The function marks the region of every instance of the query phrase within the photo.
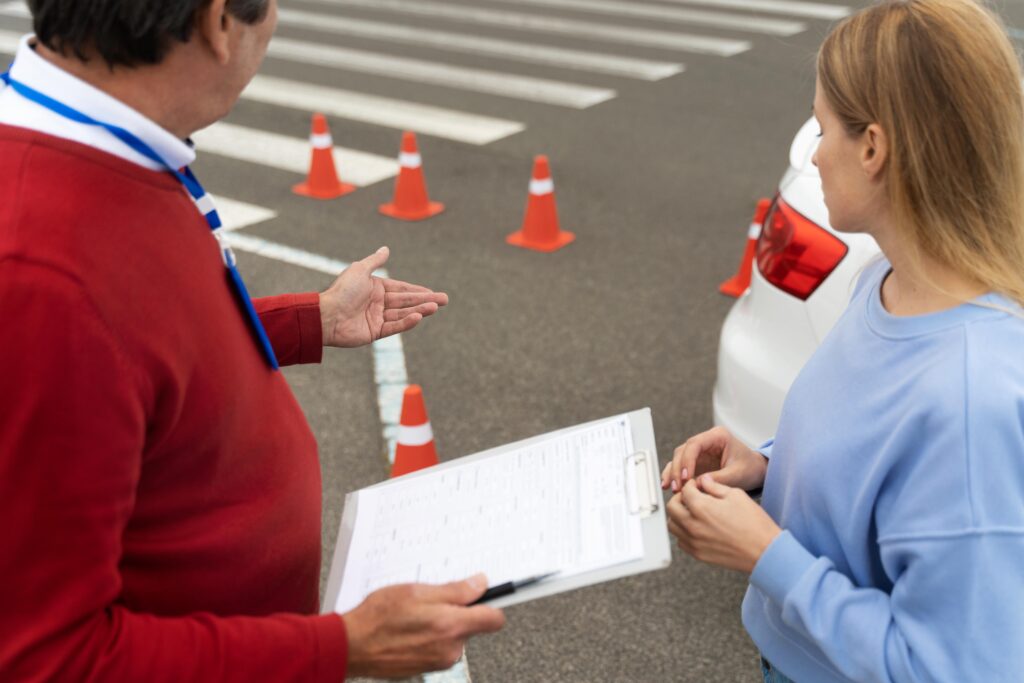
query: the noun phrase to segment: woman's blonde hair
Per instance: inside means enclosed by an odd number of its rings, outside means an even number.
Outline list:
[[[829,34],[818,52],[817,73],[823,95],[850,135],[859,135],[872,123],[878,123],[890,141],[885,180],[895,224],[912,248],[1024,306],[1024,103],[1020,64],[998,17],[972,0],[886,0],[848,17]]]

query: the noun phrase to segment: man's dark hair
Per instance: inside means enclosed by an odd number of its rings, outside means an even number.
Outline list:
[[[118,65],[129,66],[160,63],[174,41],[187,42],[193,29],[197,12],[208,4],[211,0],[27,0],[32,14],[35,34],[46,47],[65,55],[70,51],[84,61],[90,54],[97,54],[111,66]],[[226,5],[229,12],[240,21],[251,24],[262,20],[267,12],[270,0],[227,0]]]

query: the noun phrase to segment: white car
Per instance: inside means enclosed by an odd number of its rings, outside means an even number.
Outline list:
[[[713,395],[714,421],[754,448],[774,435],[786,393],[797,374],[845,309],[861,269],[880,251],[874,239],[866,234],[841,234],[830,228],[818,171],[811,160],[818,143],[819,126],[813,117],[803,125],[791,143],[789,165],[758,237],[750,287],[734,304],[721,330],[718,360],[718,373]]]

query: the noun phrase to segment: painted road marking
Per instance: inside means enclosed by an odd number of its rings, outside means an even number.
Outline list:
[[[0,52],[9,55],[14,55],[17,51],[23,34],[7,31],[0,30]]]
[[[9,2],[7,2],[0,4],[0,14],[13,17],[22,18],[31,18],[31,13],[26,4],[20,0]]]
[[[224,197],[219,195],[209,194],[221,220],[223,229],[227,231],[239,230],[277,217],[277,213],[271,209]]]
[[[614,90],[493,71],[463,67],[352,49],[335,47],[284,38],[274,38],[269,45],[268,55],[274,58],[406,80],[548,104],[583,109],[614,98],[617,94]]]
[[[192,137],[200,153],[208,153],[301,174],[307,173],[310,162],[311,150],[308,138],[297,138],[222,122],[218,122],[196,133]],[[334,147],[334,156],[339,175],[347,182],[363,187],[398,174],[398,165],[395,159],[341,147]]]
[[[524,123],[399,100],[267,76],[256,75],[241,96],[245,99],[308,111],[317,111],[332,116],[402,130],[407,130],[476,145],[485,145],[525,130]]]
[[[485,9],[463,5],[453,5],[425,0],[307,0],[316,3],[342,7],[357,7],[437,18],[444,18],[459,22],[501,27],[507,29],[550,33],[643,46],[678,50],[727,57],[747,51],[753,46],[749,41],[721,38],[683,33],[631,28],[576,20]]]
[[[844,6],[820,3],[783,0],[663,0],[679,4],[712,6],[761,12],[781,14],[816,19],[835,20],[843,18],[849,15],[851,11],[849,7]]]
[[[806,23],[709,11],[673,8],[649,4],[616,2],[605,0],[488,0],[492,2],[502,2],[508,4],[520,4],[549,7],[620,16],[626,16],[683,23],[780,36],[791,36],[807,30]]]
[[[297,266],[336,277],[350,264],[310,252],[238,232],[229,232],[223,236],[230,246],[234,249],[292,265]]]
[[[651,81],[660,80],[684,71],[684,65],[678,63],[648,60],[503,40],[466,34],[439,31],[405,25],[370,21],[335,15],[286,9],[278,9],[278,19],[281,24],[340,34],[408,44],[426,46],[442,50],[505,58],[513,60]]]

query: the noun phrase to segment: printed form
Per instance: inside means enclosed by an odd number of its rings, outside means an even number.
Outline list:
[[[626,459],[634,451],[630,422],[625,414],[588,426],[553,434],[547,439],[460,465],[358,491],[358,512],[335,610],[343,613],[357,606],[371,592],[385,586],[407,582],[444,583],[485,571],[491,586],[557,570],[561,578],[642,558],[644,551],[640,519],[633,515]]]

